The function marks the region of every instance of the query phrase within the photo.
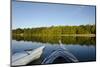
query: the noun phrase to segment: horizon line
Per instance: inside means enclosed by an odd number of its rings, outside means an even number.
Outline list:
[[[96,23],[92,24],[86,24],[74,25],[54,25],[48,26],[44,26],[32,27],[20,27],[16,28],[12,28],[12,30],[19,29],[20,28],[20,29],[33,28],[38,28],[47,27],[51,27],[64,26],[74,26],[87,25],[95,25]]]

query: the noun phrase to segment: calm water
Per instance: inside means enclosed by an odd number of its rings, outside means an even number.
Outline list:
[[[29,49],[35,49],[41,46],[45,45],[46,47],[44,50],[42,55],[41,58],[37,59],[39,60],[32,61],[29,65],[34,64],[40,64],[44,58],[50,55],[53,51],[54,50],[58,49],[60,48],[59,43],[58,41],[61,40],[62,42],[62,43],[66,49],[76,57],[79,61],[79,62],[94,61],[96,60],[96,50],[95,37],[19,37],[15,36],[17,37],[13,37],[12,44],[12,60],[16,57],[20,55],[18,54],[24,53],[24,50]]]

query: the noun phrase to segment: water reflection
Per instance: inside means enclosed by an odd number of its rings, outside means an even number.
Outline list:
[[[93,37],[73,37],[57,36],[44,36],[46,37],[42,36],[23,36],[25,37],[21,36],[13,36],[12,45],[12,57],[13,55],[12,59],[13,59],[19,55],[14,54],[17,53],[24,53],[23,51],[27,49],[35,49],[39,47],[44,45],[46,46],[41,57],[38,59],[34,61],[33,61],[29,64],[27,65],[40,64],[41,64],[42,61],[54,51],[52,50],[56,50],[60,48],[59,44],[59,40],[61,40],[63,45],[67,50],[68,48],[68,51],[72,53],[79,61],[79,62],[94,61],[96,60],[96,46],[95,48],[96,44],[96,40],[95,39],[97,38]]]
[[[65,43],[66,45],[69,44],[74,44],[87,45],[95,45],[96,41],[94,40],[97,38],[93,37],[79,37],[65,36],[67,37],[63,36],[13,36],[13,39],[19,41],[27,41],[38,42],[45,43],[58,44],[60,39],[64,45]]]

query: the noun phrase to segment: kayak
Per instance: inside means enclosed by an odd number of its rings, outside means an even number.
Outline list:
[[[66,50],[61,48],[61,49],[56,50],[54,51],[48,56],[43,60],[42,64],[49,64],[62,63],[70,63],[74,62],[72,63],[78,62],[78,59],[72,54]]]
[[[65,48],[61,41],[62,40],[59,40],[60,48],[56,50],[55,49],[52,53],[51,51],[51,54],[44,59],[42,63],[43,64],[49,64],[62,63],[73,63],[78,62],[78,59],[71,53]]]
[[[18,54],[19,53],[15,54],[18,56],[16,58],[12,59],[12,64],[11,65],[13,66],[26,65],[31,62],[39,58],[40,58],[41,54],[42,56],[43,50],[45,47],[46,46],[42,46],[38,48],[31,51],[27,51],[26,53],[22,53]],[[13,58],[13,57],[12,56],[12,58]]]

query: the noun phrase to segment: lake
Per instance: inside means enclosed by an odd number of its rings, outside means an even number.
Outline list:
[[[71,37],[65,36],[44,36],[46,37],[42,36],[37,36],[39,37],[35,36],[24,36],[26,37],[18,36],[14,36],[12,42],[12,50],[11,48],[12,61],[15,57],[20,56],[18,55],[25,52],[23,51],[29,49],[33,49],[33,50],[41,46],[45,45],[46,47],[44,48],[42,56],[38,59],[34,61],[33,61],[27,65],[32,65],[41,64],[41,62],[55,50],[59,49],[60,48],[59,41],[60,39],[63,45],[68,51],[69,52],[73,54],[79,61],[80,62],[96,61],[96,37],[77,37],[69,36]]]

